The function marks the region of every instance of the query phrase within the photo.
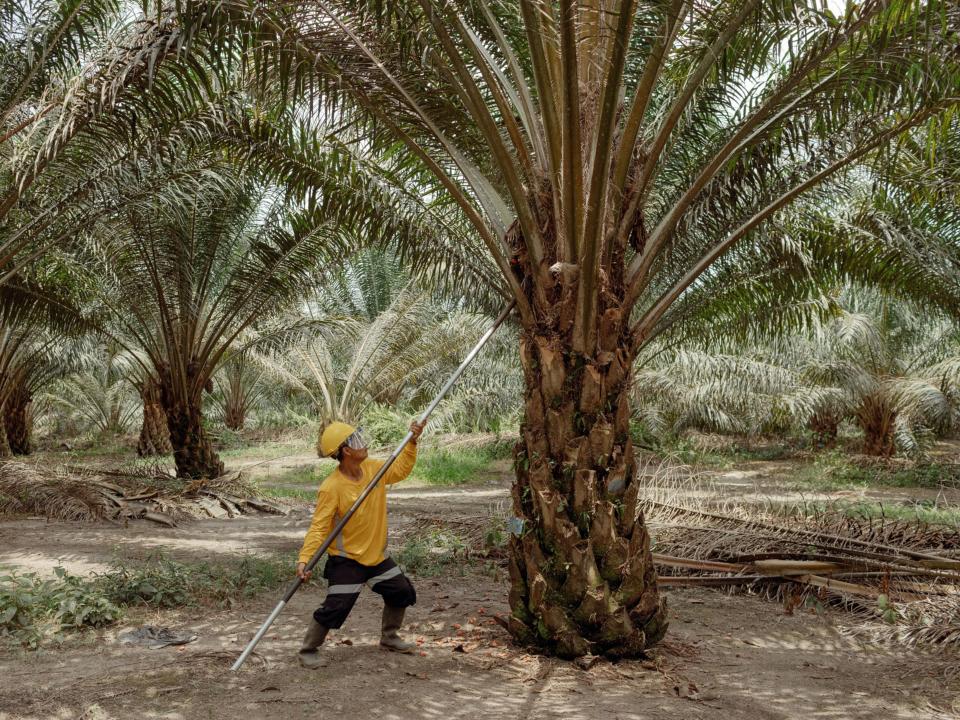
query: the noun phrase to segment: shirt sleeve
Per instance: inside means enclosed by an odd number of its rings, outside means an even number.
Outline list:
[[[417,445],[411,442],[406,445],[401,453],[393,463],[385,474],[383,480],[386,485],[398,483],[408,477],[414,466],[417,458]]]
[[[310,526],[305,537],[298,559],[299,563],[308,563],[330,531],[333,517],[337,509],[337,498],[335,493],[321,487],[318,492],[317,503]]]

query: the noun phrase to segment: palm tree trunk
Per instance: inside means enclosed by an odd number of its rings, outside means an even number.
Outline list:
[[[864,433],[864,441],[863,452],[868,455],[884,457],[891,457],[895,452],[895,440],[894,431],[897,412],[881,396],[873,395],[865,398],[858,409],[856,415],[859,424]]]
[[[245,424],[246,404],[246,400],[244,396],[244,389],[241,382],[234,383],[231,377],[231,382],[228,384],[226,394],[224,406],[224,423],[227,428],[234,431],[239,431],[243,429]]]
[[[13,454],[8,440],[5,426],[5,422],[0,421],[0,458],[10,458]],[[4,412],[2,408],[0,408],[0,418],[3,417]]]
[[[7,398],[3,408],[3,417],[6,437],[11,451],[14,455],[28,455],[32,453],[32,394],[25,388],[21,386],[13,389]]]
[[[143,419],[137,447],[138,456],[144,457],[160,455],[167,455],[173,452],[165,413],[161,402],[159,385],[155,378],[149,377],[141,387],[141,395],[143,403]]]
[[[212,478],[224,474],[224,465],[213,448],[212,444],[202,425],[202,416],[199,409],[181,404],[166,408],[166,413],[170,438],[173,450],[178,478]]]
[[[817,413],[812,416],[808,422],[808,428],[814,436],[814,443],[819,448],[832,448],[836,446],[839,422],[837,417],[831,413]]]
[[[591,653],[617,657],[637,657],[662,637],[667,629],[665,600],[658,595],[649,536],[637,504],[639,484],[628,424],[630,413],[628,394],[633,359],[619,310],[609,309],[598,318],[599,350],[593,357],[575,352],[554,333],[524,333],[520,346],[525,378],[525,416],[515,454],[517,480],[513,490],[515,525],[510,547],[511,611],[507,628],[518,641],[539,646],[565,658]]]
[[[184,386],[190,389],[193,385],[189,378],[185,383],[172,383],[169,373],[161,373],[160,386],[160,397],[165,412],[178,478],[213,478],[223,474],[224,466],[214,449],[212,443],[203,426],[202,419],[201,398],[190,396],[183,398],[175,391],[176,387]]]

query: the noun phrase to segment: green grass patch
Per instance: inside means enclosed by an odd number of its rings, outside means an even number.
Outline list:
[[[960,508],[939,506],[933,501],[919,501],[911,503],[884,503],[869,501],[838,501],[830,503],[807,503],[802,508],[805,514],[809,515],[827,512],[839,513],[847,517],[860,520],[868,520],[885,519],[945,526],[954,528],[960,525]]]
[[[291,469],[285,472],[259,476],[255,478],[259,488],[264,494],[271,497],[290,498],[312,501],[316,500],[317,490],[322,481],[337,467],[335,462],[327,460],[322,460],[310,465],[305,465]]]
[[[490,465],[496,461],[509,456],[509,451],[505,451],[500,444],[481,448],[431,449],[421,452],[411,476],[429,484],[446,486],[461,484],[480,479],[491,472]]]
[[[500,566],[497,560],[506,550],[509,534],[503,518],[495,517],[490,520],[481,537],[466,538],[449,528],[431,528],[415,533],[406,539],[396,555],[396,560],[407,572],[423,577],[430,577],[453,574],[463,576],[468,567],[482,565],[486,572],[499,580]]]
[[[495,462],[509,456],[512,449],[507,444],[501,443],[478,448],[431,448],[421,450],[410,478],[432,485],[449,486],[483,479],[492,473],[491,465]],[[284,472],[257,476],[255,481],[267,496],[299,498],[313,500],[320,484],[336,467],[336,463],[329,460],[318,460],[315,464],[301,466]]]
[[[936,489],[942,486],[960,486],[960,465],[952,463],[920,463],[910,466],[862,465],[837,452],[832,452],[820,456],[810,463],[799,468],[792,479],[797,489],[813,489],[827,492],[831,491],[880,487],[909,488],[929,488]]]
[[[242,444],[217,450],[218,455],[223,459],[239,459],[262,460],[275,459],[287,456],[303,454],[311,451],[310,446],[281,442],[266,442],[255,444]]]
[[[317,489],[264,485],[260,489],[266,497],[289,499],[311,502],[316,501],[317,495]]]
[[[88,577],[72,575],[62,568],[56,568],[54,578],[43,578],[34,573],[8,573],[0,576],[0,637],[33,649],[48,640],[62,641],[65,633],[110,625],[122,618],[126,608],[138,606],[165,608],[199,606],[230,607],[236,602],[281,585],[292,577],[292,566],[289,558],[248,556],[231,563],[185,563],[174,560],[158,551],[141,561],[116,560],[109,571]]]

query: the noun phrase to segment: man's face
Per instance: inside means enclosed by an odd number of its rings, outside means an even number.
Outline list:
[[[365,447],[357,449],[345,445],[342,451],[344,456],[354,461],[359,462],[365,460],[368,454],[368,449]]]

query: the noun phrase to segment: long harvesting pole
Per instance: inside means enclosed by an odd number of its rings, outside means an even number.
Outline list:
[[[408,431],[400,443],[384,463],[343,517],[337,523],[306,565],[305,571],[310,572],[342,531],[344,527],[356,511],[374,489],[382,477],[413,437],[412,431]],[[425,422],[479,352],[505,320],[516,305],[516,300],[512,300],[500,313],[491,327],[485,332],[437,394],[419,418],[420,424]],[[269,615],[231,668],[234,672],[241,667],[304,581],[297,576],[288,587],[284,595]]]

